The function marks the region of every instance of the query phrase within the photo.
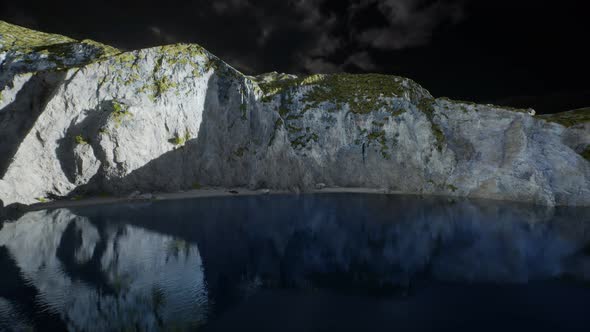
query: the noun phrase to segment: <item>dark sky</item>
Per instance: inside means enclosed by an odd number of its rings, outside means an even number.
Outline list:
[[[274,71],[296,73],[337,72],[375,72],[401,75],[414,79],[437,96],[519,106],[532,106],[542,113],[566,110],[590,105],[590,12],[586,1],[498,0],[447,0],[226,0],[208,1],[190,0],[84,1],[80,0],[2,1],[0,8],[0,19],[32,28],[82,38],[90,38],[125,49],[131,49],[178,42],[197,42],[246,74]]]

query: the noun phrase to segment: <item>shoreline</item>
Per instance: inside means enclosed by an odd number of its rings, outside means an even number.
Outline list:
[[[217,187],[206,188],[164,193],[146,193],[142,194],[138,192],[125,196],[111,196],[107,197],[93,196],[77,199],[64,199],[48,202],[41,202],[28,205],[20,204],[0,208],[0,224],[14,216],[29,212],[54,209],[98,206],[102,205],[150,202],[219,197],[242,196],[288,195],[327,194],[337,194],[341,193],[356,194],[401,195],[420,197],[436,197],[455,201],[463,199],[502,202],[529,206],[533,208],[543,208],[554,209],[559,207],[582,208],[590,208],[590,206],[554,206],[535,204],[530,202],[496,199],[481,197],[470,197],[428,193],[415,193],[390,190],[382,188],[347,187],[328,187],[301,191],[261,189],[254,190],[241,187],[227,188]]]
[[[184,191],[167,193],[149,193],[134,195],[132,194],[126,197],[90,197],[77,200],[67,199],[43,203],[36,203],[20,207],[23,212],[37,211],[51,209],[92,206],[110,204],[161,201],[190,199],[197,198],[202,198],[240,196],[255,196],[289,194],[297,195],[300,194],[315,194],[348,193],[371,194],[412,195],[418,195],[399,191],[392,191],[384,189],[367,188],[327,187],[322,189],[316,189],[297,192],[286,190],[279,190],[261,189],[255,190],[244,188],[212,188],[196,189]]]

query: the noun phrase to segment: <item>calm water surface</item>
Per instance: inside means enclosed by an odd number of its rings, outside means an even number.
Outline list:
[[[147,331],[170,330],[240,331],[502,331],[590,331],[590,209],[556,209],[508,203],[362,194],[328,194],[324,195],[233,197],[125,204],[32,212],[0,226],[0,331],[38,330],[43,331]]]

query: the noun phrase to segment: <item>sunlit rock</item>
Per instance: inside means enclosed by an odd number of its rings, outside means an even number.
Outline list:
[[[521,201],[545,205],[590,205],[590,156],[587,142],[571,149],[566,127],[535,116],[532,111],[434,98],[429,92],[410,79],[395,76],[338,74],[301,77],[276,72],[255,77],[245,76],[197,45],[179,44],[121,53],[107,46],[24,30],[2,22],[0,26],[0,54],[2,73],[0,81],[0,198],[5,204],[45,202],[48,198],[106,193],[125,196],[133,192],[178,191],[204,186],[264,188],[307,191],[322,183],[329,187],[359,187],[413,193],[476,197]],[[72,51],[52,53],[63,46]],[[23,33],[31,38],[18,39]]]

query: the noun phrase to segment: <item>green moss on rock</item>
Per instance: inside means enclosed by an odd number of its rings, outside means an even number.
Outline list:
[[[77,42],[74,39],[60,35],[41,32],[29,29],[2,21],[0,21],[0,51],[16,51],[24,53],[28,53],[38,48],[61,44],[72,43]]]
[[[198,62],[199,58],[206,59],[205,61],[209,62],[210,55],[204,48],[197,44],[187,44],[181,43],[179,44],[167,45],[159,48],[159,51],[164,61],[169,65],[173,66],[178,65],[191,67],[193,76],[198,77],[202,76],[202,73],[208,71]]]
[[[207,72],[214,70],[214,71],[218,69],[220,65],[220,60],[216,58],[210,57],[209,57],[206,62],[204,66],[204,71]]]
[[[294,149],[301,148],[305,147],[308,140],[306,140],[306,135],[296,137],[293,141],[292,139],[291,144]]]
[[[341,73],[326,75],[317,74],[305,77],[290,76],[280,79],[261,82],[259,85],[264,94],[263,101],[269,101],[276,95],[290,92],[293,87],[308,86],[313,87],[305,95],[302,101],[308,104],[305,110],[318,106],[323,103],[328,102],[335,104],[337,109],[341,109],[346,104],[350,107],[350,111],[354,113],[368,113],[385,107],[387,104],[384,98],[389,97],[408,97],[412,100],[421,98],[427,92],[414,82],[410,80],[395,76],[376,74],[355,74]]]
[[[376,142],[380,145],[380,151],[382,156],[386,159],[390,159],[391,157],[389,153],[388,154],[389,147],[387,144],[387,140],[385,131],[384,130],[380,130],[378,131],[374,131],[368,134],[367,136],[367,140],[369,144]]]
[[[292,115],[288,115],[286,119],[288,121],[297,120],[303,118],[303,115],[299,114],[290,114]]]
[[[79,41],[62,35],[41,32],[29,29],[2,21],[0,21],[0,52],[6,52],[10,51],[24,54],[37,53],[46,57],[48,61],[55,62],[58,67],[64,67],[64,61],[70,59],[74,59],[76,53],[76,49],[80,50],[80,47],[94,49],[94,54],[86,60],[91,61],[97,59],[112,56],[122,52],[113,47],[91,40],[87,39]],[[25,63],[31,60],[24,58]]]
[[[367,137],[369,141],[378,140],[384,139],[385,137],[385,131],[378,131],[374,132],[371,132]]]
[[[234,154],[235,156],[240,158],[244,156],[245,153],[249,151],[250,150],[246,147],[241,147],[234,151]]]
[[[302,131],[303,129],[299,127],[294,126],[290,124],[286,126],[288,127],[287,128],[288,132],[293,134],[294,133],[298,133]]]
[[[350,74],[335,74],[333,75],[326,75],[316,81],[311,82],[316,85],[311,91],[306,94],[304,101],[308,103],[310,107],[316,107],[323,103],[329,102],[335,104],[337,109],[341,109],[346,103],[349,107],[351,112],[359,114],[367,113],[378,110],[386,106],[385,97],[402,97],[407,90],[403,85],[403,79],[399,77],[375,74],[354,75]]]
[[[85,39],[81,41],[81,43],[93,46],[101,50],[102,50],[102,52],[101,56],[104,57],[109,57],[121,53],[121,50],[111,46],[97,42],[93,40],[87,39]]]
[[[403,114],[408,111],[405,109],[397,109],[395,110],[391,109],[393,110],[388,110],[391,114],[394,117],[399,116]]]
[[[431,124],[431,129],[436,141],[436,147],[440,152],[443,149],[445,141],[445,137],[443,132],[439,125],[434,122],[434,118],[435,112],[434,106],[435,100],[428,98],[424,98],[417,105],[418,109],[422,111],[426,116]]]
[[[447,97],[441,97],[436,99],[438,101],[442,101],[448,104],[444,106],[449,110],[451,106],[464,112],[465,113],[469,112],[469,107],[473,107],[471,108],[475,111],[481,111],[483,106],[490,108],[493,108],[508,111],[519,113],[530,113],[531,109],[518,108],[507,106],[498,105],[490,104],[483,105],[470,101],[458,100],[454,100]]]
[[[186,141],[184,137],[182,136],[177,135],[172,138],[168,140],[168,142],[176,146],[184,145]]]
[[[129,107],[126,105],[117,101],[113,101],[112,104],[113,111],[112,111],[111,115],[117,127],[118,126],[122,123],[122,122],[125,117],[129,117],[133,115],[128,111]]]
[[[275,139],[278,131],[284,125],[284,121],[280,118],[278,118],[275,123],[274,126],[272,134],[269,141],[268,146],[271,146]]]
[[[81,145],[86,144],[88,144],[88,141],[81,135],[77,135],[74,139],[76,143],[77,144]]]
[[[285,117],[290,111],[288,108],[282,107],[278,109],[278,111],[281,116],[281,117]]]
[[[164,76],[159,79],[155,81],[155,93],[156,97],[158,97],[164,94],[171,89],[178,87],[178,83],[171,81],[168,77]]]

